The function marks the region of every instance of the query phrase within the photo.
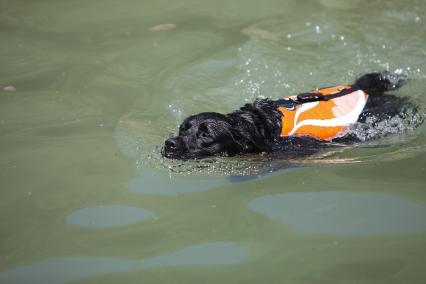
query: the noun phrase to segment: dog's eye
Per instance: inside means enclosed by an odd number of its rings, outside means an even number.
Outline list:
[[[197,136],[201,138],[211,138],[210,134],[209,133],[208,127],[204,124],[201,124],[200,126],[199,124]]]
[[[179,129],[179,131],[183,132],[189,130],[192,126],[189,122],[185,122],[187,123],[182,124]]]
[[[201,132],[198,136],[201,138],[211,138],[209,134],[210,133],[205,132]]]

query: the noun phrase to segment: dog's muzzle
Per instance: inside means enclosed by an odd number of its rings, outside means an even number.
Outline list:
[[[182,138],[180,137],[171,137],[165,141],[164,145],[161,152],[163,156],[167,157],[168,158],[178,158],[182,156],[185,153],[186,149],[185,145]]]

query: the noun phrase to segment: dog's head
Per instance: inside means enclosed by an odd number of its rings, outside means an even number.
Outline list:
[[[232,120],[225,115],[212,112],[207,112],[191,116],[184,120],[180,126],[178,134],[166,140],[162,149],[162,155],[168,158],[177,159],[191,159],[217,155],[232,156],[242,152],[244,148],[239,132],[234,126]]]

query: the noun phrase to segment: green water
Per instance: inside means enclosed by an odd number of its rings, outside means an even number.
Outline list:
[[[161,159],[158,147],[185,116],[202,111],[230,111],[259,96],[278,98],[318,87],[352,82],[356,76],[371,71],[398,69],[412,79],[396,94],[412,97],[423,113],[426,105],[426,1],[375,0],[267,1],[93,1],[14,1],[0,0],[0,283],[382,283],[426,283],[426,127],[413,128],[410,124],[416,117],[390,122],[373,131],[392,134],[374,141],[293,161],[269,161],[261,157],[218,159],[199,162],[174,162]]]

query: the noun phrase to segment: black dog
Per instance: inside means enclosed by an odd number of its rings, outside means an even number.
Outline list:
[[[361,77],[352,85],[318,90],[281,100],[259,99],[251,104],[247,104],[238,110],[228,114],[223,114],[212,112],[201,113],[186,118],[180,126],[178,135],[166,140],[161,152],[164,157],[175,159],[191,159],[217,155],[230,156],[247,153],[255,153],[281,151],[295,151],[316,148],[320,145],[332,142],[352,141],[356,138],[350,133],[332,136],[317,135],[302,131],[298,134],[295,128],[286,134],[284,117],[293,115],[292,111],[305,105],[305,109],[309,109],[318,102],[326,102],[351,94],[361,98],[365,95],[365,102],[357,114],[355,108],[360,105],[354,106],[355,122],[363,122],[370,116],[374,116],[378,121],[399,115],[403,112],[404,106],[409,103],[407,97],[398,97],[391,95],[385,95],[384,92],[399,88],[405,80],[403,76],[387,72],[367,74]],[[320,126],[327,131],[336,126]],[[311,103],[308,108],[306,103]],[[324,120],[319,119],[320,123]]]

